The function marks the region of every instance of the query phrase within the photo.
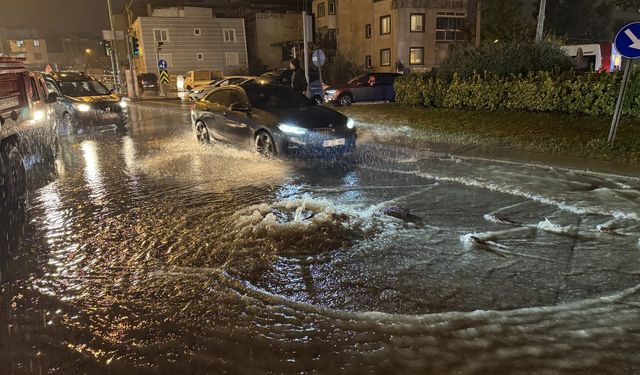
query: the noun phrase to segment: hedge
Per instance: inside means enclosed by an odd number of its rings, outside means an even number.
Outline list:
[[[611,73],[582,73],[571,72],[560,74],[544,72],[504,77],[475,74],[467,78],[461,78],[455,74],[451,80],[446,80],[427,73],[415,73],[406,75],[396,80],[395,86],[397,103],[415,107],[492,111],[501,110],[547,112],[560,112],[593,116],[609,116],[613,114],[620,86],[622,76],[621,72]],[[640,72],[635,71],[632,76],[623,111],[627,115],[640,119]]]

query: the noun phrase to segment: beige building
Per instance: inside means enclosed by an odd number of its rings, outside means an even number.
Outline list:
[[[250,64],[255,73],[260,73],[266,69],[286,66],[287,61],[291,58],[291,50],[293,46],[300,43],[303,36],[302,14],[299,12],[292,13],[278,12],[257,12],[245,16],[245,20],[248,38],[247,43]]]
[[[430,70],[438,66],[449,54],[455,44],[465,39],[464,31],[467,14],[467,0],[313,0],[318,44],[327,46],[334,37],[338,53],[346,56],[354,62],[374,71],[386,72],[403,69],[418,70]]]
[[[139,73],[158,72],[156,53],[156,47],[159,42],[163,43],[158,56],[167,62],[170,75],[183,75],[190,70],[209,70],[220,71],[227,75],[247,71],[248,65],[244,22],[243,18],[215,18],[212,9],[201,7],[184,7],[154,8],[150,17],[138,17],[132,24],[133,35],[139,39],[140,55],[133,59]],[[126,51],[118,50],[120,56],[126,56]]]
[[[25,58],[26,60],[26,64],[31,67],[42,67],[46,66],[49,60],[45,38],[36,39],[17,39],[8,41],[8,51],[10,55]]]

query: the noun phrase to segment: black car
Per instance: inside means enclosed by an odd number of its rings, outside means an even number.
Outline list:
[[[157,90],[159,86],[158,80],[157,76],[153,73],[145,73],[143,74],[139,74],[137,78],[138,78],[138,84],[140,89],[144,91],[149,89],[152,90]]]
[[[56,114],[62,121],[67,130],[74,133],[86,128],[108,125],[115,125],[119,128],[126,127],[128,120],[127,103],[97,80],[83,73],[73,72],[58,72],[50,74],[43,74],[49,92],[58,97],[54,106]]]
[[[283,85],[289,87],[291,86],[291,79],[293,71],[287,68],[279,68],[256,77],[255,81],[260,84],[270,84]],[[310,70],[309,75],[309,85],[310,97],[319,104],[323,104],[323,96],[324,84],[321,82],[318,71]]]
[[[354,150],[356,146],[356,132],[353,120],[330,108],[318,106],[316,102],[289,88],[278,85],[245,84],[237,86],[226,86],[212,91],[204,98],[194,103],[191,110],[192,125],[199,141],[205,143],[215,140],[228,142],[252,147],[264,156],[333,152],[341,153]]]

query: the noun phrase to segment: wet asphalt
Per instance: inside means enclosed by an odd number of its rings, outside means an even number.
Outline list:
[[[105,131],[62,137],[56,164],[30,168],[28,201],[3,208],[0,223],[0,260],[4,274],[0,297],[0,364],[8,374],[241,373],[454,373],[458,374],[513,373],[637,373],[640,369],[640,213],[640,178],[438,152],[402,132],[359,123],[359,151],[340,159],[265,159],[248,150],[216,143],[206,146],[198,144],[189,126],[188,108],[175,100],[131,104],[128,132]]]

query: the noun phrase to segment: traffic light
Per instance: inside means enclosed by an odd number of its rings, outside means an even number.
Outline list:
[[[136,57],[140,56],[139,41],[137,37],[133,37],[131,38],[132,50],[132,55]]]
[[[102,43],[104,50],[105,55],[109,57],[110,55],[111,57],[111,49],[112,51],[111,41],[107,40],[103,40]]]
[[[162,50],[163,42],[157,42],[157,51],[161,51]]]

